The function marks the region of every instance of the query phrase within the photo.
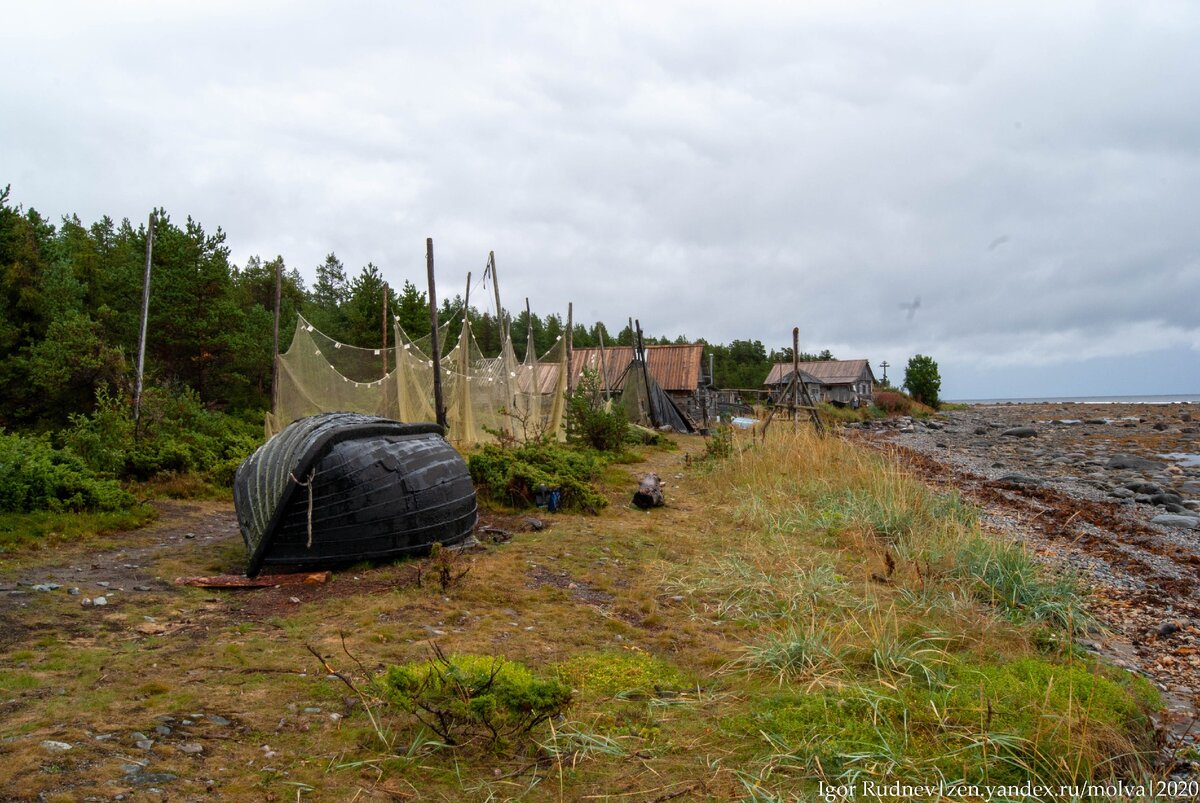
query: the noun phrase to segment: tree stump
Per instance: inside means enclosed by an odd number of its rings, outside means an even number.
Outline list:
[[[664,487],[658,475],[652,473],[645,476],[640,481],[638,490],[633,496],[633,504],[641,509],[649,509],[655,507],[663,506],[665,501],[662,489]]]

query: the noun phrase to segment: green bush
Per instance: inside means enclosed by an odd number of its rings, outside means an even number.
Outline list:
[[[26,513],[37,511],[114,511],[132,506],[135,499],[116,482],[100,478],[79,457],[68,450],[56,449],[45,439],[0,433],[0,512]]]
[[[705,442],[705,458],[716,460],[727,458],[733,455],[734,450],[733,431],[731,426],[722,424],[714,428],[711,433],[711,437]]]
[[[88,415],[72,415],[70,428],[63,434],[64,443],[97,471],[112,476],[144,480],[166,472],[200,474],[217,485],[230,485],[237,467],[262,441],[262,423],[206,409],[194,391],[186,388],[176,392],[161,388],[148,388],[143,395],[140,419],[136,432],[130,413],[130,401],[103,388],[97,394],[96,410]]]
[[[527,737],[534,728],[564,710],[572,701],[571,689],[560,680],[537,678],[523,665],[497,656],[459,655],[447,657],[439,652],[435,658],[425,662],[412,662],[389,668],[383,679],[386,698],[392,704],[412,714],[449,745],[462,745],[477,741],[493,745]]]
[[[590,483],[600,476],[603,464],[596,454],[567,448],[549,442],[531,442],[510,450],[490,443],[468,457],[469,471],[479,493],[493,500],[516,507],[533,507],[535,490],[541,485],[561,489],[561,508],[594,513],[606,506],[607,500]]]
[[[629,424],[623,411],[604,400],[598,385],[597,374],[594,370],[585,369],[579,384],[567,401],[566,413],[568,440],[605,452],[618,452],[623,449],[629,430]]]

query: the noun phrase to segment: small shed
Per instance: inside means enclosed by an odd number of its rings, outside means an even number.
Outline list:
[[[706,400],[702,403],[707,378],[703,368],[704,343],[690,344],[645,345],[646,368],[652,379],[687,415],[702,426],[707,404]],[[635,349],[629,345],[603,348],[575,348],[571,355],[571,373],[573,386],[577,386],[585,369],[596,372],[601,386],[616,394],[624,389],[626,369],[635,358]]]

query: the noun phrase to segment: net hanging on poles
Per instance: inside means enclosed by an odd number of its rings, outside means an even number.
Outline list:
[[[437,421],[433,388],[433,360],[430,336],[413,340],[394,322],[396,346],[385,350],[355,347],[332,340],[300,316],[289,351],[277,357],[279,367],[273,412],[267,415],[266,430],[269,437],[297,418],[327,412],[345,411],[376,415],[409,423]],[[531,347],[523,363],[518,363],[510,338],[505,340],[498,356],[486,356],[475,341],[468,321],[464,320],[455,343],[439,359],[450,441],[461,448],[493,440],[498,432],[522,441],[548,436],[560,440],[565,439],[564,414],[567,377],[565,342],[561,338],[539,358]],[[439,341],[447,344],[448,325],[439,332]],[[384,356],[391,371],[383,374]]]

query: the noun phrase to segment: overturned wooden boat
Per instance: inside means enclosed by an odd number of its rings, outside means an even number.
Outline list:
[[[469,536],[477,520],[476,493],[464,460],[443,438],[443,429],[435,424],[411,424],[354,413],[327,413],[297,420],[278,433],[240,465],[234,479],[234,497],[238,523],[249,554],[246,575],[254,578],[267,566],[307,567],[395,557],[427,550],[435,543],[453,544]]]

